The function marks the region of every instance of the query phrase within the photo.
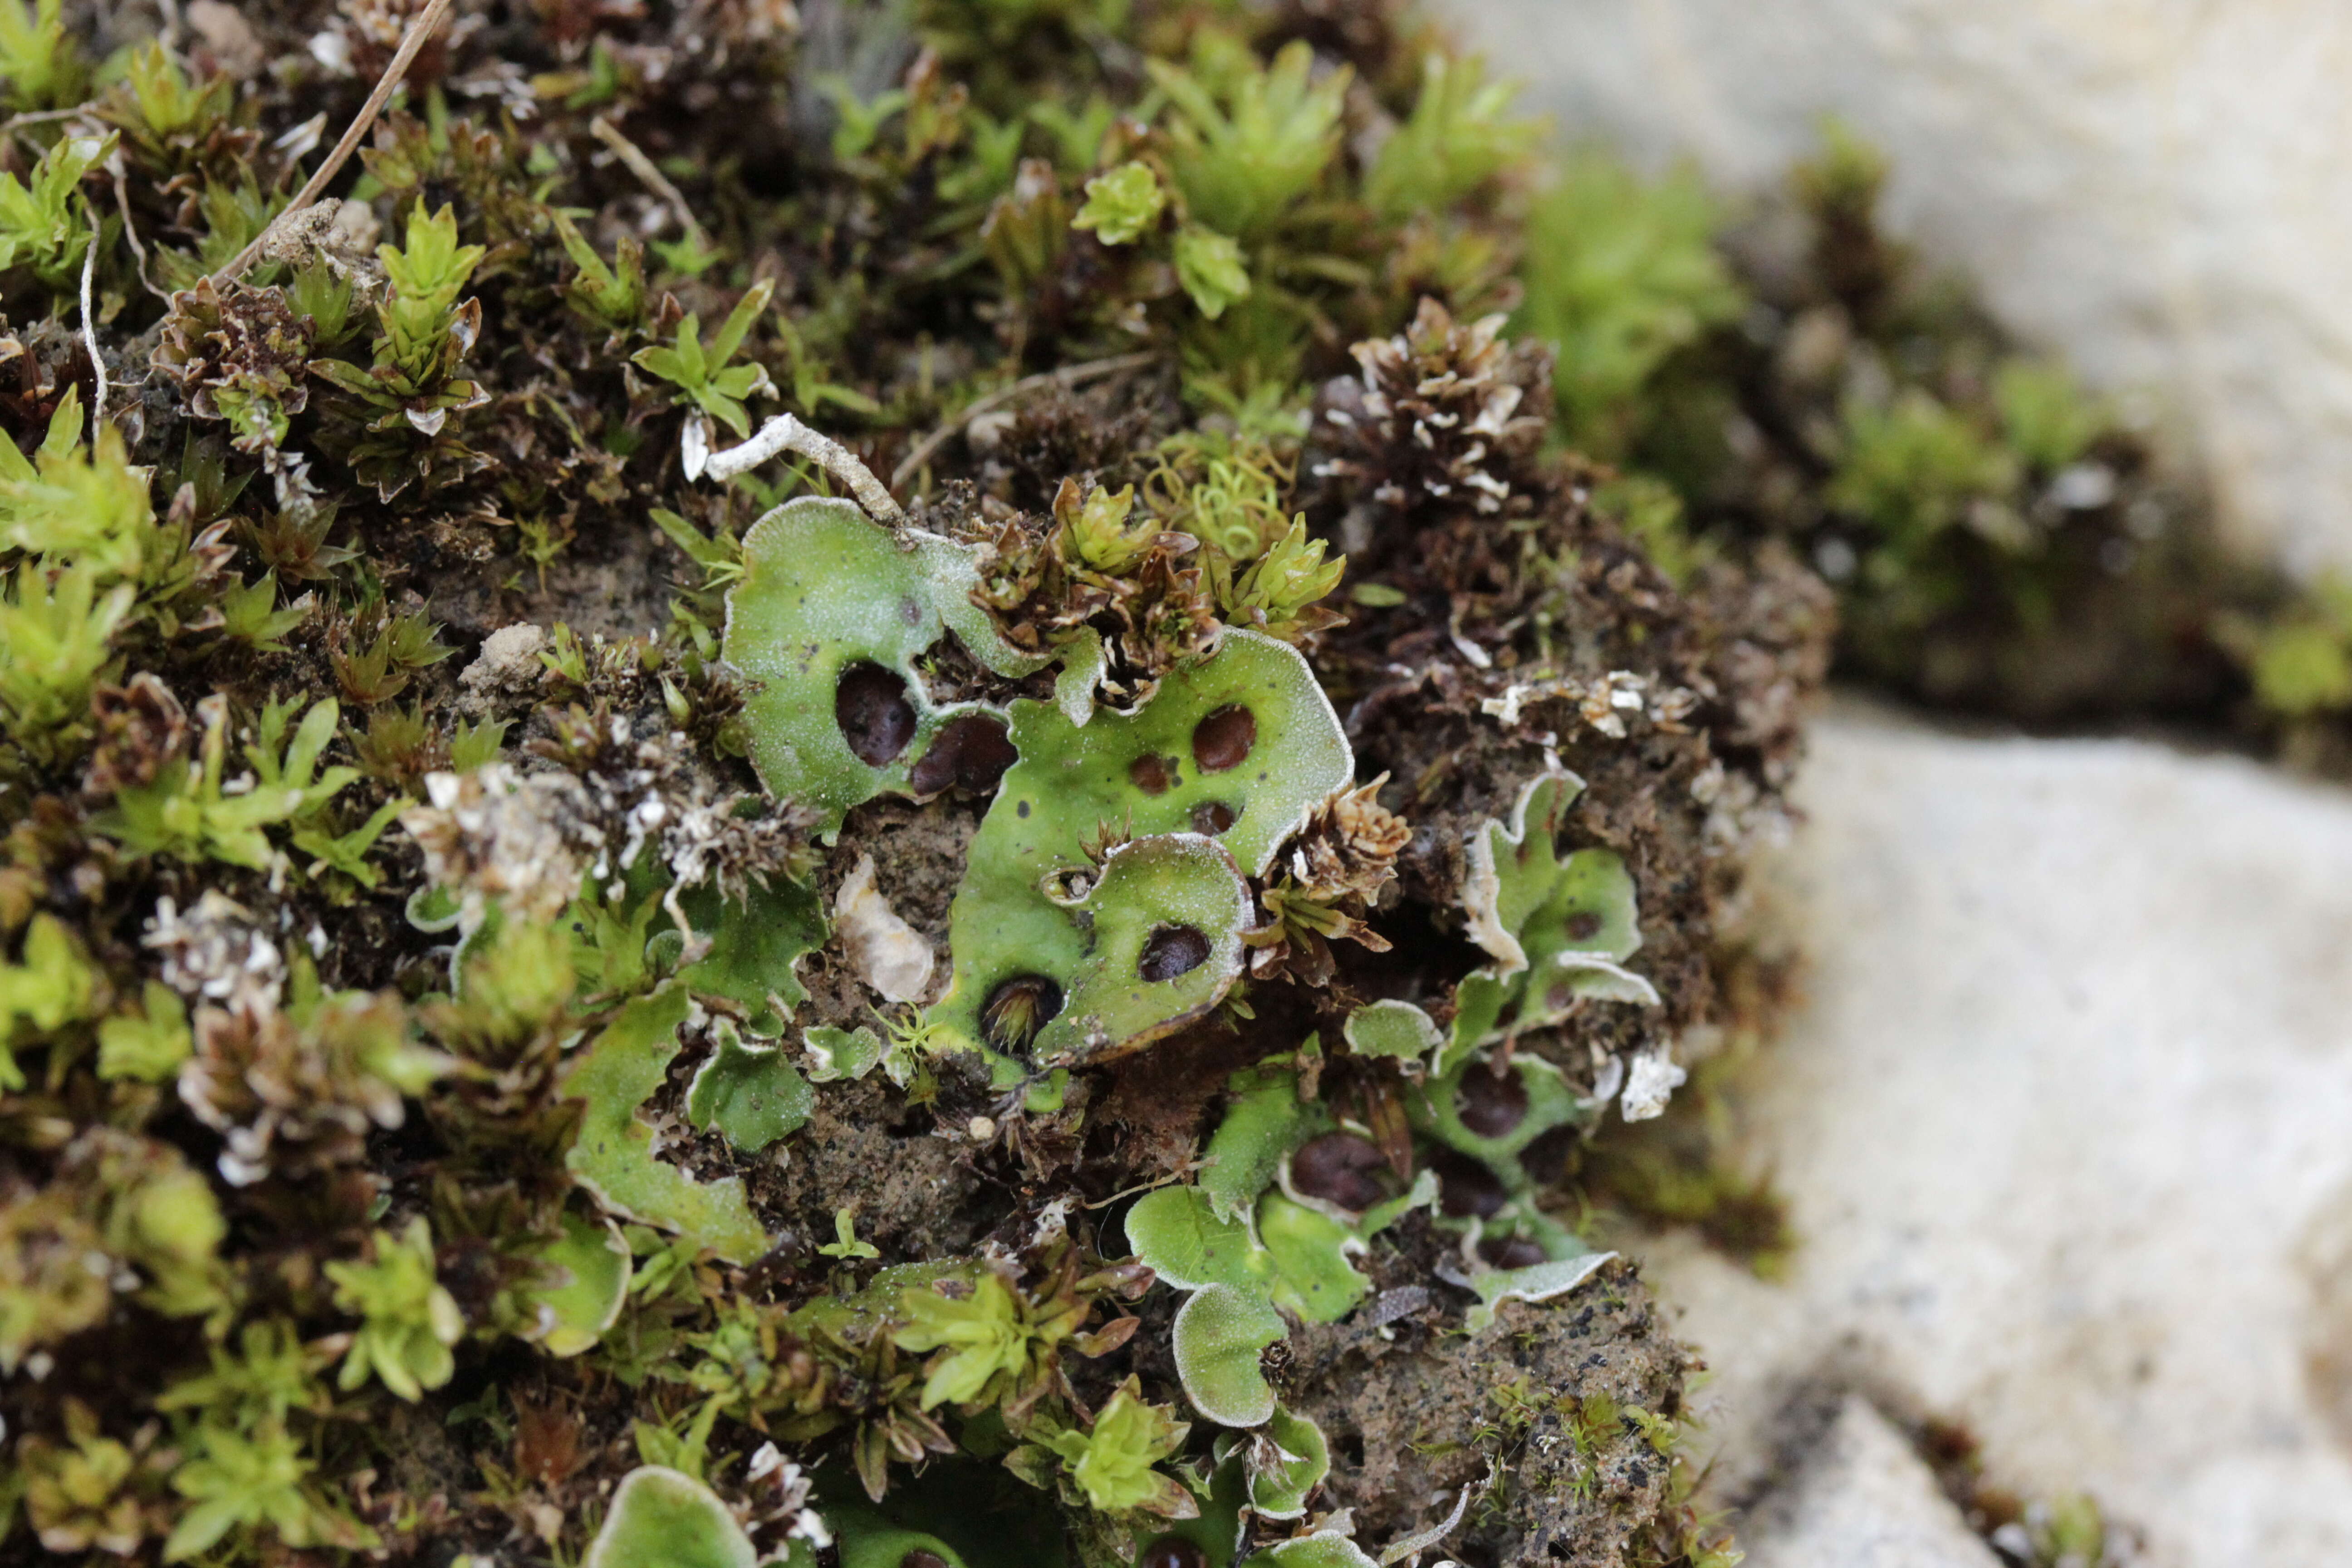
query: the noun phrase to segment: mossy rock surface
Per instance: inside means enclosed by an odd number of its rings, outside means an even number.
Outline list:
[[[1509,324],[1558,259],[1521,222],[1549,168],[1535,128],[1401,7],[1200,3],[456,8],[319,204],[248,248],[333,142],[423,7],[395,2],[114,8],[0,4],[0,96],[15,138],[0,197],[0,1557],[722,1564],[1152,1567],[1363,1563],[1435,1522],[1407,1499],[1495,1481],[1433,1551],[1466,1563],[1704,1562],[1669,1450],[1685,1364],[1633,1276],[1578,1235],[1577,1144],[1720,1007],[1716,923],[1789,777],[1831,637],[1825,591],[1777,546],[1670,562],[1581,458],[1597,367],[1551,368],[1609,335]],[[1152,1221],[1179,1209],[1219,1228],[1218,1268],[1184,1276]],[[727,450],[786,412],[765,459]]]

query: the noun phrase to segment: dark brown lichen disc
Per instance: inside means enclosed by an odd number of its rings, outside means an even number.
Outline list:
[[[1500,1076],[1483,1068],[1474,1068],[1465,1073],[1456,1091],[1456,1113],[1464,1128],[1482,1138],[1501,1138],[1518,1128],[1528,1110],[1528,1095],[1522,1078],[1516,1068],[1507,1068]]]
[[[917,714],[907,696],[906,683],[898,675],[877,664],[861,660],[845,668],[836,689],[835,719],[852,752],[870,766],[882,767],[894,762],[912,741],[917,728]]]
[[[1159,1537],[1149,1543],[1136,1560],[1136,1568],[1207,1568],[1207,1560],[1201,1547],[1188,1539],[1171,1534]]]
[[[1249,755],[1255,742],[1256,725],[1254,714],[1244,706],[1230,705],[1214,710],[1200,721],[1192,732],[1192,748],[1194,760],[1203,773],[1221,773],[1240,765]]]
[[[1290,1182],[1299,1194],[1326,1202],[1355,1214],[1364,1212],[1389,1195],[1389,1163],[1379,1148],[1364,1138],[1348,1132],[1332,1132],[1318,1137],[1299,1148],[1292,1156]]]
[[[1193,807],[1192,820],[1195,831],[1209,837],[1220,836],[1230,828],[1240,819],[1241,812],[1223,802],[1205,802]]]
[[[1519,1152],[1520,1164],[1528,1178],[1539,1186],[1554,1186],[1565,1178],[1570,1159],[1580,1144],[1581,1134],[1575,1126],[1564,1126],[1552,1129],[1538,1136]]]
[[[1482,1259],[1497,1268],[1513,1269],[1531,1267],[1549,1261],[1549,1256],[1539,1244],[1529,1238],[1517,1237],[1490,1238],[1480,1242],[1477,1250]]]
[[[946,724],[909,773],[909,786],[917,795],[934,795],[954,784],[975,794],[990,794],[1018,757],[1003,721],[984,714],[967,714]]]
[[[1503,1207],[1509,1195],[1498,1179],[1484,1164],[1448,1149],[1435,1152],[1428,1162],[1440,1179],[1440,1210],[1450,1218],[1490,1217]]]
[[[1128,769],[1130,782],[1145,795],[1154,796],[1166,793],[1176,781],[1167,760],[1154,753],[1137,757]]]
[[[1210,957],[1211,946],[1207,936],[1194,927],[1179,925],[1156,928],[1148,938],[1139,955],[1138,967],[1140,979],[1153,983],[1171,981],[1201,966]]]
[[[1030,974],[1013,977],[997,984],[983,1005],[982,1016],[982,1032],[991,1048],[1008,1053],[1024,1049],[1043,1027],[1062,1010],[1065,998],[1060,986],[1045,976]]]

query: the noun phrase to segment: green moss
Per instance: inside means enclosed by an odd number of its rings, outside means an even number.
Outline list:
[[[1035,1433],[1034,1468],[1049,1457],[1059,1465],[1062,1480],[1084,1505],[1106,1514],[1178,1517],[1198,1510],[1192,1494],[1179,1480],[1155,1468],[1179,1452],[1189,1427],[1165,1408],[1141,1400],[1134,1379],[1113,1392],[1088,1428],[1068,1427]]]
[[[1931,548],[1937,533],[1967,523],[1986,527],[1970,515],[1976,503],[1999,505],[2016,481],[2010,456],[1961,416],[1915,388],[1884,409],[1855,402],[1844,410],[1844,451],[1825,499],[1869,521],[1890,553],[1883,564],[1874,559],[1867,569],[1894,584],[1898,574],[1916,574],[1916,559]]]
[[[382,1230],[373,1233],[368,1261],[328,1263],[324,1270],[333,1285],[336,1307],[362,1318],[337,1382],[346,1392],[362,1386],[372,1374],[398,1397],[414,1402],[426,1389],[445,1385],[455,1370],[451,1348],[464,1333],[464,1320],[452,1295],[436,1281],[430,1226],[419,1218],[396,1237]]]
[[[1297,202],[1313,189],[1339,150],[1341,106],[1349,78],[1343,70],[1314,81],[1312,50],[1294,43],[1265,65],[1244,57],[1200,55],[1191,69],[1157,59],[1147,63],[1156,83],[1178,110],[1169,127],[1174,180],[1194,217],[1218,234],[1246,241],[1261,238],[1288,217]]]
[[[0,67],[24,156],[0,182],[0,286],[13,386],[0,411],[0,1353],[6,1503],[58,1550],[229,1563],[307,1552],[499,1551],[525,1562],[1126,1568],[1170,1534],[1210,1565],[1366,1562],[1347,1489],[1374,1465],[1299,1413],[1293,1324],[1346,1325],[1374,1299],[1444,1327],[1567,1282],[1481,1257],[1499,1233],[1580,1257],[1519,1163],[1531,1139],[1574,1130],[1598,1064],[1651,1042],[1657,1019],[1553,999],[1638,998],[1631,865],[1659,866],[1692,921],[1727,879],[1686,873],[1706,735],[1662,723],[1588,756],[1616,851],[1555,843],[1572,789],[1497,826],[1565,728],[1514,679],[1704,667],[1735,709],[1764,678],[1709,661],[1756,626],[1659,585],[1567,457],[1543,457],[1543,353],[1475,321],[1528,269],[1529,310],[1598,379],[1567,402],[1598,430],[1725,309],[1669,193],[1545,177],[1510,93],[1385,3],[1314,23],[1211,0],[738,8],[579,18],[545,8],[428,41],[324,202],[271,226],[314,159],[289,154],[323,117],[330,137],[397,41],[369,8],[239,7],[269,70],[236,78],[119,15],[0,0]],[[1446,1107],[1505,1039],[1534,1110],[1518,1134],[1475,1134]],[[1487,1228],[1428,1214],[1457,1154],[1511,1187]],[[1738,559],[1693,548],[1668,563],[1693,590],[1737,601]],[[764,468],[710,451],[780,407],[796,417]],[[2015,438],[2058,451],[2067,410],[2021,381]],[[1339,385],[1396,399],[1344,433]],[[1450,940],[1475,911],[1485,962]]]
[[[1679,171],[1654,184],[1645,184],[1604,153],[1588,151],[1568,159],[1529,212],[1520,273],[1526,297],[1512,320],[1512,331],[1559,345],[1560,363],[1553,383],[1570,437],[1602,457],[1614,456],[1626,442],[1634,401],[1670,355],[1738,313],[1743,297],[1712,245],[1719,215],[1695,172]]]

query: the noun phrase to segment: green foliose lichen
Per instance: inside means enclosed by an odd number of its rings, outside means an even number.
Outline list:
[[[1247,878],[1262,874],[1311,806],[1350,778],[1350,756],[1337,719],[1302,656],[1286,645],[1248,631],[1230,631],[1213,656],[1171,675],[1132,716],[1099,710],[1081,727],[1053,704],[1023,700],[1013,705],[1011,740],[1021,759],[1006,773],[974,840],[950,921],[953,979],[930,1019],[960,1040],[1028,1064],[1070,1065],[1136,1048],[1209,1012],[1241,974],[1241,930],[1253,922]]]
[[[933,703],[917,662],[950,629],[971,655],[999,674],[1024,674],[1042,662],[1006,645],[971,598],[981,584],[971,552],[933,535],[893,536],[851,501],[801,498],[758,521],[742,540],[742,579],[729,595],[724,655],[757,685],[744,704],[751,759],[772,793],[818,808],[827,829],[837,827],[843,813],[887,789],[914,794],[920,763],[949,727],[963,718],[990,722],[985,706]]]

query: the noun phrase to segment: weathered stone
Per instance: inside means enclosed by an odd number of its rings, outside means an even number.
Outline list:
[[[1969,1528],[1957,1507],[1939,1489],[1933,1474],[1894,1427],[1861,1396],[1848,1396],[1822,1441],[1794,1476],[1750,1511],[1740,1537],[1749,1568],[1999,1568],[2000,1559]]]
[[[1801,1241],[1784,1284],[1768,1285],[1680,1238],[1649,1250],[1644,1268],[1711,1364],[1720,1495],[1752,1500],[1789,1454],[1787,1411],[1835,1388],[1866,1388],[1882,1407],[1961,1422],[1981,1439],[1989,1480],[2031,1497],[2084,1489],[2147,1538],[2153,1563],[2183,1568],[2352,1559],[2352,798],[2229,759],[2192,758],[2142,742],[1984,741],[1928,733],[1844,710],[1821,725],[1801,799],[1810,819],[1778,868],[1772,923],[1798,935],[1812,956],[1805,1005],[1767,1058],[1749,1102],[1758,1159],[1776,1169]]]
[[[2352,137],[2352,14],[2327,0],[2193,8],[2157,0],[1453,0],[1472,37],[1572,134],[1610,136],[1654,162],[1688,153],[1727,188],[1772,186],[1815,145],[1819,115],[1834,110],[1895,159],[1886,217],[1940,263],[1966,268],[2011,326],[2062,351],[2100,384],[2158,389],[2186,426],[2226,509],[2246,535],[2303,569],[2352,566],[2352,300],[2340,283],[2352,246],[2352,187],[2341,179],[2341,150]]]

